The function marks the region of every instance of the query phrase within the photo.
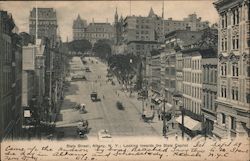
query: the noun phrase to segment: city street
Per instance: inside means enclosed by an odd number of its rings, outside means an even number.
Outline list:
[[[86,75],[87,80],[71,82],[69,87],[65,94],[65,98],[62,105],[58,121],[56,124],[56,128],[57,132],[64,132],[64,138],[70,138],[74,139],[79,137],[76,131],[76,127],[78,123],[81,119],[88,120],[89,124],[90,132],[86,135],[89,137],[97,137],[98,131],[102,129],[107,129],[111,133],[112,137],[119,136],[162,136],[162,122],[155,118],[152,123],[145,123],[141,118],[142,102],[128,96],[128,93],[121,92],[122,85],[119,85],[115,80],[115,85],[111,85],[111,82],[107,82],[107,65],[97,59],[93,57],[85,58],[87,62],[85,65],[81,64],[80,57],[75,57],[71,60],[73,64],[78,64],[82,69],[88,66],[91,72],[84,72],[85,77]],[[87,112],[86,114],[82,114],[77,110],[72,108],[78,103],[85,103]],[[101,101],[96,102],[92,102],[90,98],[90,93],[95,90],[96,90]],[[125,110],[119,110],[116,105],[117,100],[123,103]]]

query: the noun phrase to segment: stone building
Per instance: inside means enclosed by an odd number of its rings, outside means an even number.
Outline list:
[[[190,15],[182,20],[173,20],[172,18],[164,19],[164,20],[159,16],[155,14],[152,8],[151,8],[149,12],[148,16],[142,17],[144,16],[128,16],[124,19],[124,23],[123,36],[125,42],[142,40],[143,41],[158,41],[163,42],[164,40],[164,35],[176,30],[183,30],[187,29],[185,28],[189,26],[191,31],[199,31],[209,27],[209,23],[207,21],[203,21],[202,22],[201,17],[197,17],[196,13]]]
[[[250,18],[249,11],[249,0],[219,0],[213,3],[218,12],[220,17],[219,24],[219,30],[218,63],[218,85],[217,110],[217,119],[215,123],[213,132],[217,137],[222,138],[244,136],[249,136],[250,132],[250,121],[249,123],[250,115],[249,107],[250,103],[250,86],[249,82],[250,70],[250,62],[249,51],[250,43],[249,22]]]
[[[83,19],[82,20],[80,16],[78,13],[77,19],[73,21],[73,27],[72,25],[73,35],[73,40],[79,40],[84,39],[84,32],[87,26],[87,21]]]
[[[206,135],[208,135],[212,136],[214,134],[212,133],[213,129],[214,122],[216,119],[216,103],[215,101],[217,97],[217,75],[218,77],[217,68],[217,51],[213,51],[213,52],[207,55],[204,55],[201,61],[203,77],[202,92],[203,97],[202,100],[202,113],[204,116],[205,127],[206,131],[205,130]]]
[[[165,57],[163,62],[162,63],[162,68],[163,73],[162,78],[162,90],[163,88],[162,94],[171,107],[177,107],[178,101],[181,101],[181,98],[179,97],[182,93],[183,89],[183,67],[185,64],[183,60],[183,55],[180,51],[185,45],[196,42],[197,41],[201,38],[202,33],[198,31],[190,31],[190,28],[187,27],[186,30],[177,30],[165,35],[165,47],[161,54]]]
[[[98,40],[107,39],[112,40],[114,35],[114,31],[113,27],[110,23],[106,22],[108,23],[97,23],[93,22],[89,24],[86,29],[84,33],[84,38],[88,40],[93,44],[97,42]]]
[[[150,51],[159,49],[160,48],[160,44],[158,42],[154,41],[131,41],[127,43],[127,48],[128,48],[127,52],[133,54],[133,55],[144,56],[148,54],[149,54]]]
[[[147,17],[138,16],[134,16],[134,15],[132,16],[127,16],[124,20],[123,31],[123,35],[122,33],[124,43],[127,43],[131,41],[156,41],[155,34],[153,27],[152,19]]]
[[[0,11],[0,71],[0,140],[12,139],[20,137],[22,132],[22,121],[21,98],[21,90],[22,86],[21,84],[22,64],[22,60],[21,39],[18,34],[14,32],[16,27],[12,16],[5,11]]]
[[[176,100],[175,104],[173,105],[178,106],[178,101],[181,100],[183,109],[179,109],[185,112],[184,117],[185,123],[182,127],[182,116],[178,116],[177,120],[181,125],[182,130],[183,130],[192,137],[196,136],[198,134],[204,133],[204,121],[209,125],[210,129],[208,128],[211,135],[212,127],[212,123],[209,122],[209,120],[204,120],[204,118],[212,120],[208,113],[206,109],[212,109],[215,113],[215,105],[216,93],[211,93],[212,97],[210,96],[210,92],[213,92],[214,88],[214,83],[215,76],[212,81],[203,82],[203,77],[204,71],[202,63],[208,63],[216,64],[217,38],[217,30],[209,28],[197,32],[196,40],[192,35],[189,39],[186,35],[185,44],[176,48],[181,50],[177,51],[176,61],[176,66],[178,66],[178,83],[180,83],[177,88],[179,92],[182,87],[182,93],[176,93],[180,95],[176,98],[175,93],[173,99]],[[204,89],[209,91],[209,99],[211,98],[211,103],[208,104],[204,110],[206,110],[204,113],[201,111],[204,99],[203,94]],[[212,67],[216,69],[216,65]],[[182,73],[180,68],[180,67],[182,67]],[[209,69],[214,71],[214,69]],[[182,83],[179,81],[182,80]],[[210,61],[213,60],[213,62]]]
[[[50,39],[50,43],[51,47],[54,47],[56,45],[57,31],[58,26],[57,22],[57,18],[56,11],[52,8],[34,8],[30,11],[29,22],[29,34],[33,36],[34,37],[36,37],[36,33],[38,39],[43,39],[43,37],[46,37]],[[38,23],[36,26],[36,22]],[[37,25],[37,30],[36,28]]]

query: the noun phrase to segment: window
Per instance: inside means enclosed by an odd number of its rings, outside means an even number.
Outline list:
[[[231,129],[235,130],[236,128],[236,122],[235,118],[231,116]]]
[[[227,68],[226,63],[222,63],[224,64],[221,64],[221,74],[222,76],[226,76],[227,74]]]
[[[209,74],[211,77],[210,78],[210,82],[208,83],[212,83],[214,80],[214,76],[213,78],[214,74],[213,70],[211,70]]]
[[[247,77],[250,77],[250,66],[247,66]]]
[[[233,63],[232,66],[232,70],[233,76],[239,76],[239,72],[238,63]]]
[[[226,122],[226,116],[223,112],[222,114],[222,124],[225,124]]]
[[[224,45],[224,51],[228,50],[227,49],[227,38],[225,38]]]
[[[216,70],[214,74],[215,76],[214,83],[217,83],[217,72]]]
[[[239,36],[237,35],[238,36],[233,36],[232,39],[232,49],[234,49],[234,50],[239,48]]]
[[[233,25],[235,25],[239,24],[239,12],[238,8],[231,11],[234,13],[232,14],[233,18]]]
[[[221,97],[226,98],[227,96],[227,90],[225,85],[221,85]]]
[[[238,100],[238,87],[232,87],[232,99],[234,100]]]
[[[225,13],[221,15],[221,26],[222,28],[226,28],[227,26],[227,17],[226,13]]]
[[[246,102],[249,103],[250,103],[250,93],[246,93]]]

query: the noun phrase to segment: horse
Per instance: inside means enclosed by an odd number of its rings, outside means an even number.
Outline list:
[[[144,113],[142,116],[142,120],[143,118],[144,122],[148,122],[146,123],[152,122],[153,118],[154,120],[155,114],[155,110],[152,115],[152,116],[147,117]]]

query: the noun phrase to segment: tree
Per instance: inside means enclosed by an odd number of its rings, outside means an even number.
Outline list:
[[[80,40],[73,40],[73,41],[69,43],[69,49],[70,51],[81,52],[83,53],[87,51],[91,50],[92,46],[92,45],[88,40],[84,39]]]
[[[110,40],[102,39],[104,40],[99,40],[94,44],[93,48],[93,52],[95,52],[95,55],[101,58],[102,59],[108,59],[109,56],[111,56],[111,47],[110,42],[111,44]]]
[[[34,37],[33,37],[29,34],[25,32],[22,32],[19,34],[22,40],[22,44],[23,46],[27,46],[29,43],[34,44]]]

